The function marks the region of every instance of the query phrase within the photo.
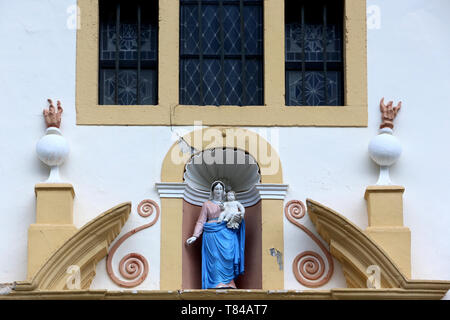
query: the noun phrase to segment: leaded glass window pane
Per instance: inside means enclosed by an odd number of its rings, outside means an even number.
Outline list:
[[[286,80],[286,105],[299,106],[343,105],[343,0],[338,0],[286,0],[285,4],[285,50]]]
[[[103,69],[100,76],[102,80],[103,104],[106,105],[137,105],[137,95],[136,91],[137,81],[137,70],[131,69],[121,69],[118,74],[118,103],[115,103],[116,81],[115,70],[111,69]],[[150,105],[154,104],[156,93],[156,70],[146,69],[141,70],[140,89],[141,104],[146,105]]]
[[[304,94],[306,102],[303,104],[303,85],[302,87],[303,73],[300,71],[287,71],[287,77],[289,85],[289,96],[292,103],[291,105],[305,105],[310,106],[331,105],[339,105],[341,87],[341,83],[339,80],[341,77],[341,72],[333,71],[329,71],[327,74],[327,86],[328,102],[325,103],[325,91],[324,83],[325,85],[324,73],[321,71],[308,71],[304,72],[305,80]]]
[[[100,67],[99,78],[100,82],[99,89],[99,100],[101,105],[157,105],[157,68],[158,4],[157,0],[146,1],[140,0],[100,0],[100,38],[99,63]]]
[[[263,105],[263,68],[262,64],[263,50],[263,21],[262,0],[181,0],[180,33],[180,103],[187,105]]]

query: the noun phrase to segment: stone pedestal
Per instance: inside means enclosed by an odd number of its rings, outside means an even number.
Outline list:
[[[367,203],[369,226],[364,232],[369,236],[383,248],[389,256],[398,266],[404,275],[409,278],[411,277],[411,233],[409,228],[403,226],[403,199],[404,187],[400,186],[371,186],[366,189],[365,196]]]
[[[68,239],[77,232],[77,228],[73,224],[73,201],[75,194],[72,184],[48,183],[35,185],[36,203],[36,223],[29,226],[28,234],[28,279],[32,278],[42,265],[51,255],[54,251],[58,248]]]

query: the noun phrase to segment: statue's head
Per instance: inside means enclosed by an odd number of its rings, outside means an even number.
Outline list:
[[[227,201],[234,201],[236,200],[236,196],[234,191],[229,191],[228,193],[227,191],[226,197]]]
[[[225,196],[225,186],[223,182],[221,181],[216,181],[212,183],[211,188],[211,194],[210,198],[213,199],[218,199],[223,200]]]

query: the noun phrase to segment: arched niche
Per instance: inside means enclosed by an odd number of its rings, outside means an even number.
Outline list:
[[[199,206],[202,202],[199,190],[192,192],[192,188],[185,180],[185,174],[187,166],[194,156],[207,150],[221,150],[226,149],[239,150],[250,156],[254,161],[259,169],[260,183],[256,183],[251,190],[241,192],[250,192],[254,194],[253,206],[261,206],[255,210],[261,211],[260,217],[261,233],[261,248],[254,251],[261,255],[261,288],[275,290],[284,288],[284,279],[283,266],[279,264],[277,258],[271,255],[272,249],[282,253],[284,249],[283,230],[283,203],[288,186],[283,183],[281,162],[275,149],[262,137],[253,131],[240,128],[230,128],[213,127],[195,130],[179,138],[172,146],[167,153],[162,164],[161,182],[155,184],[161,199],[161,245],[160,290],[180,290],[183,286],[183,253],[188,232],[184,235],[183,226],[183,211],[194,210],[188,206]],[[197,204],[193,204],[193,194],[197,199]],[[242,198],[242,194],[237,197]]]
[[[209,199],[211,183],[218,180],[224,182],[226,191],[235,191],[237,200],[241,202],[246,209],[245,219],[246,223],[245,266],[245,273],[236,279],[236,286],[241,289],[262,289],[261,226],[261,208],[259,196],[255,186],[260,183],[260,172],[259,167],[254,158],[246,152],[239,149],[223,148],[216,148],[202,151],[193,155],[187,164],[184,174],[184,180],[186,184],[185,195],[183,202],[182,239],[188,239],[192,234],[197,220],[200,214],[202,204]],[[202,240],[200,237],[192,246],[183,246],[182,253],[182,289],[201,289],[201,254]]]

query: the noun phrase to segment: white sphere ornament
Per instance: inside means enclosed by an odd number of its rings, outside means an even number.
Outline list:
[[[61,182],[59,174],[59,166],[62,165],[67,158],[70,150],[68,144],[66,140],[62,135],[60,129],[53,127],[49,127],[46,131],[46,135],[41,138],[38,142],[36,146],[36,151],[38,156],[41,161],[50,167],[50,174],[47,183],[56,183]]]
[[[375,137],[370,141],[368,150],[371,158],[376,163],[380,166],[380,173],[377,185],[391,185],[392,183],[390,179],[389,172],[389,167],[396,163],[400,157],[402,152],[402,147],[399,140],[393,135],[393,130],[389,128],[384,128],[380,130],[380,134]]]

